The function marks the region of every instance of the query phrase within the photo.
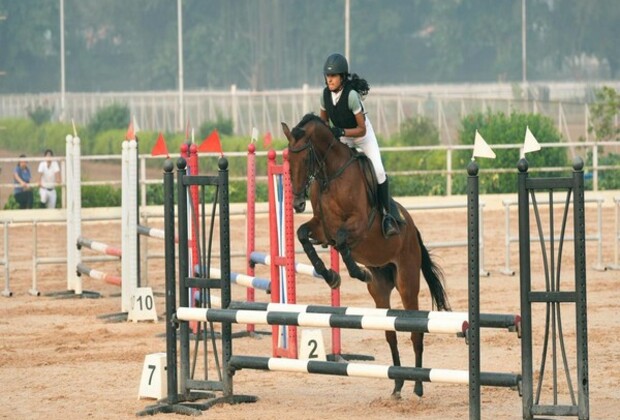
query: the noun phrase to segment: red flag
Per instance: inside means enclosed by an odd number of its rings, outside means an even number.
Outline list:
[[[217,129],[214,129],[204,140],[198,147],[197,151],[204,152],[209,152],[216,153],[214,152],[220,153],[221,156],[223,153],[219,136]]]
[[[156,142],[152,150],[151,155],[153,156],[164,155],[169,158],[169,155],[166,143],[162,133],[160,132]]]
[[[130,121],[127,132],[126,133],[125,140],[135,140],[135,134],[133,125],[133,121]]]
[[[266,132],[263,138],[263,145],[265,149],[269,148],[272,142],[272,136],[270,132],[268,132],[270,131]]]

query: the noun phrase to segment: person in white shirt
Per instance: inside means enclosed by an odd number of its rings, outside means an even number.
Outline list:
[[[47,149],[44,153],[45,161],[41,161],[38,168],[38,173],[40,174],[39,185],[39,189],[40,201],[45,204],[47,208],[55,208],[56,206],[57,198],[56,185],[59,184],[60,172],[60,168],[57,161],[52,159],[54,155],[52,149]]]

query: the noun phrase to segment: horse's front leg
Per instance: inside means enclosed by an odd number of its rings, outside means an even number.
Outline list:
[[[298,238],[304,250],[316,272],[323,277],[329,286],[333,289],[340,287],[341,280],[340,275],[332,269],[327,269],[323,261],[319,257],[314,247],[311,242],[310,238],[319,239],[314,234],[318,221],[317,219],[313,218],[308,222],[303,224],[298,228],[297,233]]]
[[[366,283],[372,282],[372,275],[369,270],[364,267],[361,267],[356,263],[351,254],[351,250],[347,242],[348,234],[346,229],[340,228],[337,233],[336,238],[336,243],[335,247],[341,255],[350,276],[358,279]]]

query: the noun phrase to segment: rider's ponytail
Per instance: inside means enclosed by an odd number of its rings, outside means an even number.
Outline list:
[[[358,92],[363,99],[368,93],[370,89],[368,82],[364,79],[360,78],[357,74],[352,74],[350,79],[349,82],[351,85],[352,89]]]

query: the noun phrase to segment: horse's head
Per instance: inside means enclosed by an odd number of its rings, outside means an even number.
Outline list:
[[[294,210],[298,213],[305,211],[306,200],[308,193],[308,188],[311,181],[310,167],[311,151],[312,145],[310,137],[304,128],[297,126],[291,131],[286,123],[282,122],[282,129],[288,141],[289,159],[292,190],[294,196],[293,203]]]
[[[282,123],[283,131],[288,141],[289,158],[292,187],[294,198],[294,208],[298,213],[304,211],[309,188],[312,181],[317,178],[327,181],[325,172],[326,158],[329,151],[337,142],[326,123],[317,115],[310,113],[305,115],[299,123],[290,131],[286,124]]]

